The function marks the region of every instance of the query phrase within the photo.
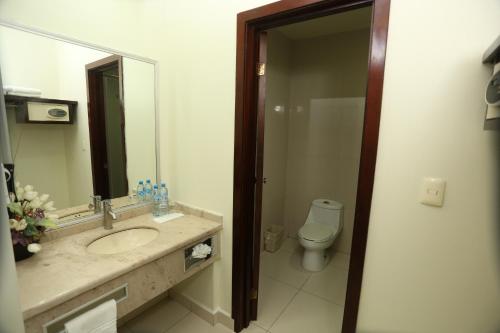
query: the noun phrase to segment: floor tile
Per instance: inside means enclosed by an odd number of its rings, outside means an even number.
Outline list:
[[[261,270],[263,275],[267,276],[290,285],[296,288],[300,288],[306,281],[311,274],[311,273],[303,269],[301,264],[302,256],[302,251],[300,250],[290,252],[284,249],[281,249],[274,253],[263,252],[261,255]]]
[[[281,249],[291,252],[294,252],[301,249],[301,246],[299,242],[296,238],[287,237],[283,242]]]
[[[132,333],[132,331],[130,331],[130,329],[125,325],[121,326],[117,329],[117,331],[119,333]]]
[[[302,333],[306,332],[323,333],[337,333],[341,332],[341,327],[343,308],[339,306],[312,295],[300,291],[269,331],[271,333]]]
[[[336,266],[345,270],[348,270],[349,266],[350,256],[346,254],[339,252],[334,252],[332,253],[331,254],[331,258],[329,263],[328,266],[332,265]]]
[[[127,323],[125,325],[131,333],[163,333],[189,314],[189,310],[178,303],[168,298],[167,298],[155,305]]]
[[[166,332],[171,333],[232,333],[232,331],[226,327],[222,325],[217,325],[213,326],[207,322],[192,313],[188,315],[169,330]]]
[[[345,304],[345,295],[347,287],[347,283],[348,271],[333,265],[329,265],[322,271],[317,273],[313,273],[304,286],[302,290],[342,306]]]
[[[258,319],[255,324],[264,329],[268,329],[284,310],[298,291],[299,290],[290,286],[261,275],[259,286]]]
[[[248,328],[245,329],[241,332],[244,333],[266,333],[267,331],[254,324],[251,323]]]

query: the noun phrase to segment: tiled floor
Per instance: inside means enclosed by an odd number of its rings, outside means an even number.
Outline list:
[[[261,271],[259,297],[258,319],[255,324],[269,333],[301,333],[305,332],[326,333],[335,333],[341,331],[341,327],[349,261],[349,256],[341,253],[334,253],[327,267],[322,272],[312,273],[304,270],[301,265],[302,249],[296,239],[288,238],[277,252],[273,253],[263,252],[261,256]]]
[[[288,238],[277,253],[263,252],[261,256],[261,270],[259,298],[258,320],[242,333],[302,333],[306,332],[323,333],[336,333],[341,331],[341,326],[345,293],[346,289],[349,256],[339,253],[335,253],[327,267],[321,272],[315,273],[308,272],[302,269],[301,264],[302,249],[295,239]],[[119,333],[231,333],[232,331],[220,324],[212,326],[175,301],[167,298],[151,308],[119,329]]]
[[[182,305],[173,300],[166,298],[144,312],[140,315],[119,328],[117,333],[232,333],[232,330],[220,324],[213,326],[191,312]],[[257,326],[252,324],[250,327],[243,331],[243,333],[265,333],[266,331]]]

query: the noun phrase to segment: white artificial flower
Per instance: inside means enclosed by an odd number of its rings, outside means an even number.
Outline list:
[[[24,191],[27,192],[29,192],[33,191],[34,187],[31,185],[27,185],[24,187]]]
[[[17,229],[18,224],[19,224],[17,220],[13,219],[9,219],[10,230],[11,229]]]
[[[42,205],[42,200],[41,202],[40,198],[37,197],[33,199],[29,204],[29,205],[32,209],[36,209],[41,207]]]
[[[26,223],[25,219],[21,219],[23,220],[18,221],[18,223],[15,227],[15,228],[17,231],[21,231],[25,229],[27,226],[27,221]]]
[[[56,210],[53,206],[54,202],[52,201],[48,201],[50,202],[45,203],[43,207],[45,210],[50,211]]]
[[[19,199],[17,200],[23,200],[23,196],[25,191],[24,190],[22,187],[16,187],[16,190],[15,190],[17,198]]]
[[[28,245],[27,250],[32,253],[36,253],[39,252],[42,248],[40,244],[34,243],[32,243]]]
[[[15,182],[15,187],[17,188],[21,186],[20,182],[18,181]]]
[[[24,194],[24,199],[30,201],[31,201],[37,197],[38,196],[38,192],[34,191],[26,191]]]
[[[41,202],[42,203],[46,202],[48,200],[49,196],[48,194],[42,194],[39,198]]]

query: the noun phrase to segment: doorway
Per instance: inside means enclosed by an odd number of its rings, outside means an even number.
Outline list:
[[[88,112],[92,168],[94,195],[100,195],[102,199],[110,199],[128,195],[128,184],[126,168],[125,118],[123,104],[123,81],[122,58],[114,55],[86,65],[88,100]]]
[[[238,14],[238,22],[235,145],[234,194],[233,213],[233,284],[232,315],[235,321],[235,329],[238,333],[253,320],[258,320],[259,288],[262,243],[261,234],[263,223],[262,218],[266,208],[263,201],[263,194],[276,178],[271,179],[264,173],[265,147],[268,138],[266,126],[270,124],[266,112],[266,86],[269,79],[267,69],[270,43],[274,39],[269,33],[286,25],[332,15],[333,20],[341,17],[333,14],[353,12],[368,7],[371,12],[367,35],[367,73],[363,91],[364,117],[361,117],[360,146],[358,157],[357,189],[353,208],[352,235],[343,235],[350,245],[350,254],[345,295],[345,304],[341,312],[342,332],[355,332],[359,302],[376,158],[382,91],[389,9],[389,0],[369,1],[309,1],[305,4],[291,1],[282,1]],[[360,108],[360,101],[318,98],[305,106],[307,113],[314,107],[318,116],[313,120],[319,125],[327,123],[333,115],[323,113],[328,109],[341,109],[338,104],[350,104],[347,108]],[[274,113],[290,111],[294,108],[296,113],[300,113],[299,104],[281,105],[272,106]],[[338,88],[343,89],[348,84],[344,81]],[[303,125],[299,116],[297,124]],[[302,212],[301,220],[308,212]],[[320,190],[317,198],[323,196]],[[296,205],[302,211],[307,210]],[[308,146],[305,151],[314,147]]]

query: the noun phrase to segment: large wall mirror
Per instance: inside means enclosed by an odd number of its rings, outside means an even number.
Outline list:
[[[97,196],[103,199],[112,199],[114,208],[138,204],[135,193],[138,181],[149,179],[154,183],[158,175],[158,166],[156,124],[155,61],[109,52],[104,48],[90,46],[12,27],[0,26],[0,60],[7,111],[8,126],[15,181],[25,185],[32,185],[37,192],[49,194],[57,210],[60,224],[81,219],[99,212],[93,205]]]

